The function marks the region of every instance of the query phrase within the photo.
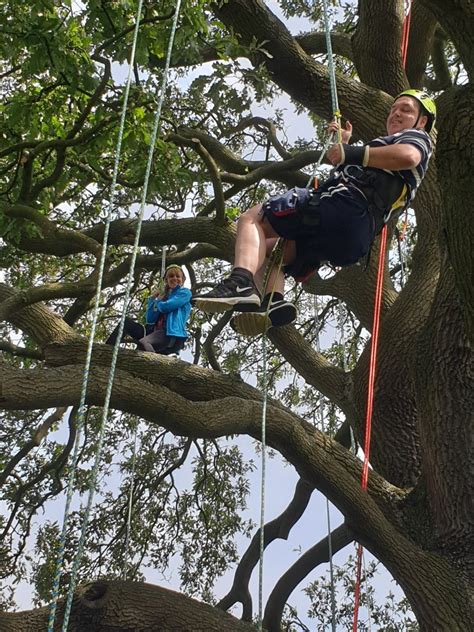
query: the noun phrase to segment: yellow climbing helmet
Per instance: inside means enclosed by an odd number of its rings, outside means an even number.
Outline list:
[[[415,99],[421,105],[422,111],[420,114],[425,114],[428,118],[427,124],[425,126],[426,131],[429,133],[434,125],[436,118],[436,105],[434,101],[426,92],[414,89],[408,89],[397,95],[396,99],[397,99],[403,96],[409,96]]]

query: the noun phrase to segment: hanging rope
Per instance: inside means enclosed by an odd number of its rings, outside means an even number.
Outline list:
[[[260,527],[260,543],[259,566],[259,581],[258,614],[258,631],[262,632],[263,620],[263,577],[264,568],[263,563],[265,544],[264,528],[265,526],[265,493],[266,471],[266,427],[267,395],[268,386],[267,375],[267,353],[266,336],[265,333],[262,337],[262,409],[261,432],[261,480]]]
[[[133,275],[137,256],[146,200],[154,150],[160,122],[162,105],[164,101],[172,50],[181,1],[177,0],[171,31],[159,100],[152,133],[140,207],[138,215],[135,239],[133,246],[129,272],[127,278],[123,308],[116,342],[113,349],[112,360],[105,397],[94,464],[92,472],[87,504],[84,515],[80,537],[72,568],[62,627],[63,632],[67,630],[79,566],[83,555],[86,532],[97,480],[109,407],[120,341],[123,333],[126,311],[133,281]],[[51,610],[48,631],[52,632],[54,625],[54,617],[57,605],[57,590]],[[137,44],[140,11],[137,18],[132,53]],[[61,567],[64,555],[64,542],[62,546]],[[92,350],[93,338],[91,334],[89,345]],[[130,63],[129,77],[134,64]],[[67,523],[67,517],[63,529],[65,534]],[[72,499],[72,484],[71,489],[68,493]],[[139,7],[141,12],[142,3],[140,0]],[[73,464],[75,469],[77,462],[77,458]]]
[[[130,481],[127,511],[127,517],[125,541],[123,567],[122,579],[125,580],[127,579],[129,565],[129,555],[131,532],[131,525],[133,504],[133,500],[135,480],[135,474],[137,455],[138,431],[138,424],[136,421],[134,424],[132,456],[131,464]]]
[[[408,47],[411,19],[411,0],[405,0],[405,18],[403,23],[401,48],[402,52],[402,62],[404,69],[406,66],[407,55]],[[403,289],[405,282],[405,267],[404,260],[405,258],[402,246],[402,242],[404,242],[408,223],[408,208],[405,211],[405,216],[401,231],[397,231],[397,246],[401,271],[401,286]]]
[[[364,457],[361,481],[361,487],[365,492],[367,489],[370,452],[371,430],[375,380],[380,317],[381,299],[382,295],[386,246],[386,238],[387,226],[385,225],[382,232],[377,277],[373,324],[370,359],[367,403],[365,423],[364,452]],[[356,576],[353,632],[357,632],[358,616],[360,599],[361,567],[363,547],[359,543],[357,551],[357,567]]]
[[[380,248],[377,277],[372,335],[369,372],[368,391],[365,425],[364,450],[364,458],[362,471],[361,484],[363,491],[367,490],[370,450],[371,430],[375,379],[381,305],[387,237],[387,225],[385,224],[381,233]],[[359,607],[363,546],[359,543],[357,550],[357,560],[353,628],[353,632],[357,632]],[[402,36],[402,59],[405,67],[407,55],[411,10],[411,0],[405,3],[408,12],[405,17]]]
[[[143,0],[139,0],[135,22],[135,26],[129,65],[129,70],[124,95],[116,147],[109,203],[105,223],[98,275],[91,326],[82,381],[79,407],[76,423],[76,437],[67,485],[66,498],[62,529],[60,536],[52,592],[52,599],[48,623],[48,632],[53,632],[59,594],[59,588],[64,558],[66,537],[73,494],[85,413],[85,404],[89,379],[93,345],[98,317],[108,240],[109,230],[113,212],[125,122],[137,43]]]
[[[337,138],[341,142],[341,114],[339,108],[334,59],[332,48],[331,35],[331,27],[329,17],[329,12],[327,0],[323,0],[323,11],[325,31],[326,47],[328,58],[328,73],[329,77],[332,109],[334,119],[338,124]],[[330,503],[326,497],[326,508],[328,539],[329,564],[330,570],[331,600],[331,624],[332,632],[336,632],[336,607],[332,541],[331,531],[330,510]],[[316,174],[327,150],[334,140],[334,134],[328,135],[328,137],[315,167],[314,173],[308,182],[307,189],[312,185]],[[316,346],[319,354],[321,350],[320,343],[320,325],[318,315],[317,295],[314,296],[314,316],[316,331]],[[318,410],[320,419],[321,431],[325,433],[324,420],[324,404],[320,398],[320,405]]]
[[[326,513],[328,540],[328,549],[331,595],[331,628],[332,632],[336,632],[336,608],[335,587],[332,538],[332,533],[330,515],[330,503],[326,496]],[[316,333],[316,349],[318,353],[321,353],[320,333],[321,329],[321,324],[319,320],[319,308],[317,295],[314,295],[314,321]],[[319,421],[321,432],[325,434],[325,421],[324,402],[320,393],[320,402],[318,408]]]
[[[329,12],[327,0],[323,0],[323,10],[325,29],[326,48],[328,56],[328,71],[330,84],[331,100],[333,115],[339,123],[340,122],[341,114],[339,108],[334,60],[331,38],[331,27],[329,17]]]

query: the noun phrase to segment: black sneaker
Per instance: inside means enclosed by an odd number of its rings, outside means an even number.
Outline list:
[[[271,327],[283,326],[292,323],[296,318],[297,314],[296,307],[292,304],[282,299],[272,300],[269,309],[268,304],[271,295],[267,295],[261,305],[257,310],[251,311],[246,307],[244,313],[240,314],[232,319],[231,325],[234,330],[244,335],[253,336],[264,333]],[[237,306],[235,311],[240,311],[241,306]]]
[[[268,313],[271,322],[271,326],[282,326],[290,324],[296,320],[297,312],[295,305],[284,300],[272,300]],[[268,305],[268,301],[264,301],[261,307],[258,311],[260,312],[264,307],[266,311],[266,302]]]
[[[231,276],[215,286],[209,293],[196,296],[193,299],[193,304],[205,311],[210,313],[226,311],[234,307],[240,303],[250,304],[256,307],[260,306],[261,300],[259,293],[252,281]]]

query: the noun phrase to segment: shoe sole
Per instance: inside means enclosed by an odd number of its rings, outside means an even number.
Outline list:
[[[238,333],[245,336],[257,336],[267,332],[272,325],[272,324],[268,315],[264,313],[252,312],[242,313],[234,317],[231,322],[232,328]]]
[[[267,332],[270,327],[276,327],[291,324],[296,318],[296,308],[292,305],[278,308],[268,313],[264,312],[249,312],[239,314],[232,319],[231,324],[232,328],[238,333],[247,336],[256,336]]]
[[[227,311],[231,309],[235,306],[242,303],[254,305],[258,307],[260,306],[260,299],[256,296],[254,297],[239,297],[217,298],[202,298],[196,297],[193,302],[195,306],[206,312],[213,313],[218,313]]]

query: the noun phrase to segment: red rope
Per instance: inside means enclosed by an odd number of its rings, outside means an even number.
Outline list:
[[[367,491],[369,465],[371,431],[376,367],[382,291],[383,287],[384,267],[386,253],[387,233],[387,226],[384,225],[381,236],[376,288],[375,297],[374,312],[369,370],[368,391],[365,425],[364,452],[364,457],[361,480],[362,491]],[[360,596],[363,546],[359,543],[357,548],[356,567],[356,579],[354,599],[354,605],[353,632],[357,632]],[[403,26],[401,47],[403,67],[405,68],[406,64],[411,16],[411,0],[407,0],[407,11]]]
[[[408,2],[407,14],[404,20],[403,26],[402,37],[402,46],[401,44],[402,52],[402,61],[404,69],[406,66],[407,53],[411,19],[411,2]]]
[[[365,423],[364,456],[361,481],[361,486],[364,491],[367,490],[369,466],[370,446],[374,392],[380,319],[381,306],[387,238],[387,225],[384,225],[381,235],[379,259],[378,265],[374,311],[369,369],[368,392]],[[353,627],[353,632],[357,632],[359,604],[360,600],[361,571],[362,563],[362,556],[363,546],[359,544],[357,550],[356,573],[355,597]]]

